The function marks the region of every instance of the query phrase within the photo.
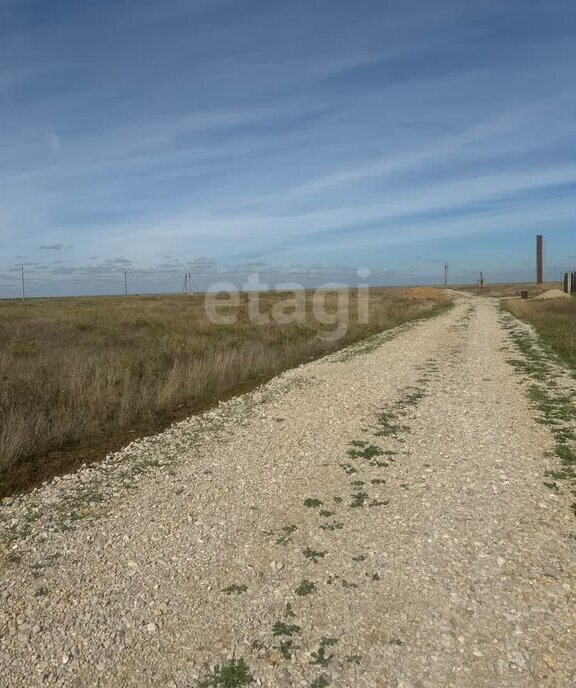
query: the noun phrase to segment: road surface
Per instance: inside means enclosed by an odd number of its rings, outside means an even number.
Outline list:
[[[0,508],[5,546],[0,572],[0,682],[5,688],[43,686],[169,687],[259,685],[274,688],[297,686],[429,688],[576,686],[576,617],[573,586],[576,557],[576,522],[567,490],[545,486],[545,471],[559,468],[551,426],[541,423],[527,395],[530,380],[507,361],[520,357],[493,300],[461,296],[452,311],[334,355],[288,372],[254,393],[230,401],[201,418],[189,419],[156,437],[135,443],[100,466],[54,482],[26,497],[8,501]]]

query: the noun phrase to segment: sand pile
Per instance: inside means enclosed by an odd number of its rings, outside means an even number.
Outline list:
[[[547,291],[533,299],[538,300],[545,300],[561,298],[571,298],[571,296],[561,290],[557,289],[554,289]]]
[[[439,289],[431,287],[415,287],[404,289],[400,294],[401,298],[416,300],[430,300],[445,301],[450,299],[450,296],[445,292]]]

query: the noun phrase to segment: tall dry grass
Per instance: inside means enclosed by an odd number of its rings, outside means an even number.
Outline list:
[[[59,470],[64,454],[88,443],[102,441],[128,431],[145,434],[172,420],[175,409],[184,406],[189,413],[232,393],[254,385],[286,369],[384,329],[434,312],[446,306],[442,301],[403,299],[395,289],[381,289],[371,291],[369,325],[358,324],[356,294],[351,295],[350,322],[346,336],[338,342],[325,342],[315,336],[324,328],[311,317],[311,305],[308,297],[306,324],[256,325],[249,323],[246,294],[237,309],[238,323],[221,327],[210,322],[205,313],[202,296],[176,296],[112,297],[32,300],[28,302],[0,301],[0,493],[5,494]],[[271,293],[262,296],[262,312],[269,312],[280,296]]]
[[[576,297],[545,300],[509,300],[503,301],[504,307],[517,317],[532,324],[544,339],[569,365],[576,367]]]
[[[540,285],[533,283],[488,283],[481,287],[474,285],[463,285],[453,286],[454,289],[478,295],[501,298],[502,297],[509,297],[520,296],[522,291],[527,291],[530,298],[539,295],[549,290],[562,288],[559,282],[547,282]]]

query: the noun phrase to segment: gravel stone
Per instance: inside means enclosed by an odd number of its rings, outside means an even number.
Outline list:
[[[311,685],[324,674],[332,687],[527,688],[576,686],[575,524],[570,495],[544,486],[544,472],[558,467],[551,428],[539,422],[526,394],[531,381],[514,371],[507,358],[520,357],[493,300],[459,295],[454,309],[437,317],[404,326],[283,374],[252,393],[221,403],[217,409],[177,424],[157,436],[137,440],[101,463],[2,502],[0,513],[0,675],[2,688],[46,686],[132,688],[198,686],[216,664],[244,660],[257,685],[276,688]],[[318,509],[304,506],[307,497],[321,500]],[[566,375],[566,389],[573,389],[575,380]]]

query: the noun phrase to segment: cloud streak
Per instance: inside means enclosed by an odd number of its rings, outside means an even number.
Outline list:
[[[0,70],[0,101],[4,113],[0,136],[0,184],[5,194],[0,208],[1,274],[9,275],[18,255],[39,264],[45,251],[66,251],[67,261],[47,276],[88,280],[124,269],[154,271],[160,281],[190,263],[200,270],[258,259],[285,269],[311,261],[333,266],[365,263],[380,248],[398,245],[390,275],[418,272],[413,251],[420,242],[444,242],[439,249],[447,256],[458,239],[479,236],[497,252],[496,231],[524,241],[545,226],[558,255],[571,255],[569,231],[574,210],[576,134],[576,94],[571,66],[576,59],[576,7],[562,0],[547,5],[488,1],[463,5],[457,1],[385,3],[368,0],[361,13],[354,3],[268,3],[264,9],[251,3],[168,1],[156,7],[129,0],[95,9],[87,6],[65,14],[56,6],[47,8],[41,21],[14,2],[0,32]],[[470,260],[464,242],[451,262]],[[510,275],[516,269],[510,253]]]

